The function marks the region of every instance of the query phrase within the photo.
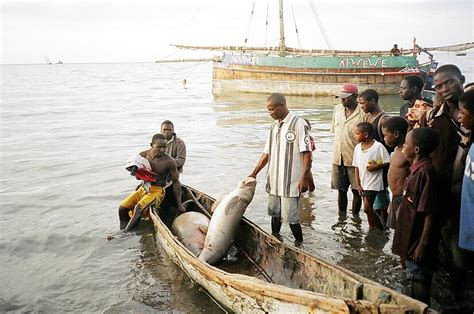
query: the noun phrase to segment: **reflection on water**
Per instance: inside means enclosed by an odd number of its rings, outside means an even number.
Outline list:
[[[329,132],[334,106],[341,101],[332,97],[312,97],[288,96],[287,101],[288,108],[297,115],[310,120],[312,127],[312,134],[316,140],[316,150],[313,155],[313,172],[317,190],[301,199],[299,212],[305,240],[304,249],[325,259],[399,291],[406,284],[404,272],[401,268],[398,258],[390,253],[393,231],[368,230],[366,216],[362,210],[360,216],[354,217],[350,214],[338,213],[336,204],[337,196],[330,188],[331,166],[333,143],[333,134]],[[265,107],[267,95],[242,93],[215,97],[212,107],[216,114],[218,128],[232,130],[232,146],[236,149],[234,157],[253,155],[254,159],[244,160],[239,164],[241,168],[252,169],[261,153],[272,120]],[[265,217],[266,201],[266,194],[260,186],[246,216],[261,225],[265,230],[270,231],[269,218]],[[398,115],[399,108],[403,102],[398,95],[382,95],[379,100],[379,104],[383,110],[392,115]],[[433,289],[434,306],[439,308],[439,303],[450,303],[446,298],[445,285],[441,284]],[[294,239],[288,227],[282,226],[282,240],[292,245]],[[441,273],[434,281],[439,281],[444,277]]]
[[[0,181],[1,196],[0,279],[0,311],[39,312],[131,312],[176,311],[181,312],[220,311],[208,297],[199,290],[159,247],[155,248],[152,228],[143,224],[139,230],[117,241],[105,241],[105,235],[118,230],[117,205],[138,183],[124,169],[124,163],[131,155],[147,148],[152,135],[158,132],[161,121],[168,119],[173,121],[178,135],[186,142],[188,155],[181,181],[215,198],[234,190],[240,180],[252,171],[262,152],[271,122],[265,106],[267,95],[240,94],[213,99],[211,95],[211,65],[189,68],[184,66],[138,63],[134,64],[65,64],[60,67],[37,65],[2,66],[1,134],[0,145],[2,161]],[[397,259],[390,252],[391,234],[370,234],[363,214],[362,221],[338,215],[336,203],[337,195],[330,187],[333,135],[329,132],[333,109],[338,100],[330,97],[288,97],[288,107],[298,115],[310,120],[316,144],[312,169],[317,190],[302,199],[300,210],[305,250],[400,291],[402,274]],[[255,197],[244,215],[269,232],[271,222],[267,216],[264,171],[260,171]],[[385,111],[397,112],[401,102],[398,96],[382,96],[380,102]],[[293,244],[293,235],[285,224],[282,228],[283,241]],[[182,84],[183,76],[187,79],[186,90]]]
[[[313,253],[376,280],[380,280],[380,272],[373,272],[373,265],[379,265],[387,260],[392,264],[396,263],[396,259],[390,254],[390,248],[386,246],[391,236],[387,233],[379,234],[369,231],[362,211],[361,218],[348,217],[344,214],[338,214],[335,202],[337,196],[335,192],[330,189],[331,165],[333,142],[333,135],[329,132],[334,106],[341,101],[333,97],[312,97],[288,96],[287,101],[288,108],[299,116],[308,119],[312,125],[312,134],[316,139],[316,149],[314,153],[313,172],[315,178],[316,192],[306,195],[301,199],[299,211],[305,239],[304,247]],[[217,114],[217,125],[222,129],[231,128],[234,140],[231,145],[236,149],[235,158],[244,154],[253,155],[253,159],[240,164],[242,168],[246,167],[250,171],[258,159],[266,139],[267,132],[272,120],[266,109],[266,99],[269,95],[242,93],[238,94],[215,97],[212,108]],[[258,186],[256,196],[247,213],[247,217],[261,224],[263,228],[269,231],[269,221],[262,209],[266,209],[266,195],[262,186]],[[381,96],[380,103],[384,110],[388,112],[397,112],[402,102],[397,95],[391,96]],[[283,240],[292,243],[293,239],[288,227],[283,226],[282,230]],[[391,280],[397,281],[397,275],[392,275]],[[368,256],[370,256],[370,263],[365,263]]]

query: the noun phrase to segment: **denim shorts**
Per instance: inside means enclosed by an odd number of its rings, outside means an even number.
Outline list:
[[[299,213],[298,211],[299,197],[282,197],[269,194],[268,201],[268,215],[274,217],[280,217],[283,222],[287,222],[290,224],[295,224],[299,222]]]
[[[373,208],[376,209],[387,209],[390,203],[390,196],[389,192],[387,188],[385,188],[385,189],[378,192],[376,198],[374,202]]]

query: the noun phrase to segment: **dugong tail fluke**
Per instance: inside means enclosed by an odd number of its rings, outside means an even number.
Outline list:
[[[210,264],[218,262],[225,254],[230,247],[235,237],[240,220],[249,204],[252,200],[255,192],[256,184],[256,179],[252,177],[247,177],[239,182],[237,189],[225,196],[215,209],[213,213],[205,239],[204,247],[199,257],[200,260],[210,263]]]

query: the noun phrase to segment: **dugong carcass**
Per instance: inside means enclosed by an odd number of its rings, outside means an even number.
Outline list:
[[[256,184],[256,178],[248,177],[239,182],[237,189],[225,196],[217,206],[213,213],[205,239],[204,247],[199,257],[200,260],[210,263],[210,264],[218,262],[226,253],[234,240],[240,220],[249,204],[252,200],[255,192]]]
[[[172,225],[171,231],[178,239],[182,243],[195,255],[198,256],[202,251],[206,234],[209,224],[209,218],[201,213],[191,211],[186,213],[182,214],[175,219]]]

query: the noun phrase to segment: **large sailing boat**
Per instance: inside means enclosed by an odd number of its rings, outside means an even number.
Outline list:
[[[414,38],[412,49],[393,54],[388,51],[356,51],[325,49],[299,49],[287,47],[285,43],[283,0],[279,0],[280,43],[278,47],[201,46],[174,45],[178,48],[200,50],[215,50],[224,51],[222,58],[213,62],[213,75],[212,90],[214,95],[220,95],[235,92],[268,93],[277,91],[289,95],[334,95],[339,91],[343,83],[353,83],[358,85],[360,90],[371,88],[376,90],[381,94],[394,94],[398,92],[400,83],[404,76],[411,74],[420,74],[425,77],[431,66],[431,62],[421,67],[416,57],[422,52],[427,53],[432,61],[430,50],[445,51],[463,51],[474,47],[474,43],[443,47],[425,48],[418,47]]]

